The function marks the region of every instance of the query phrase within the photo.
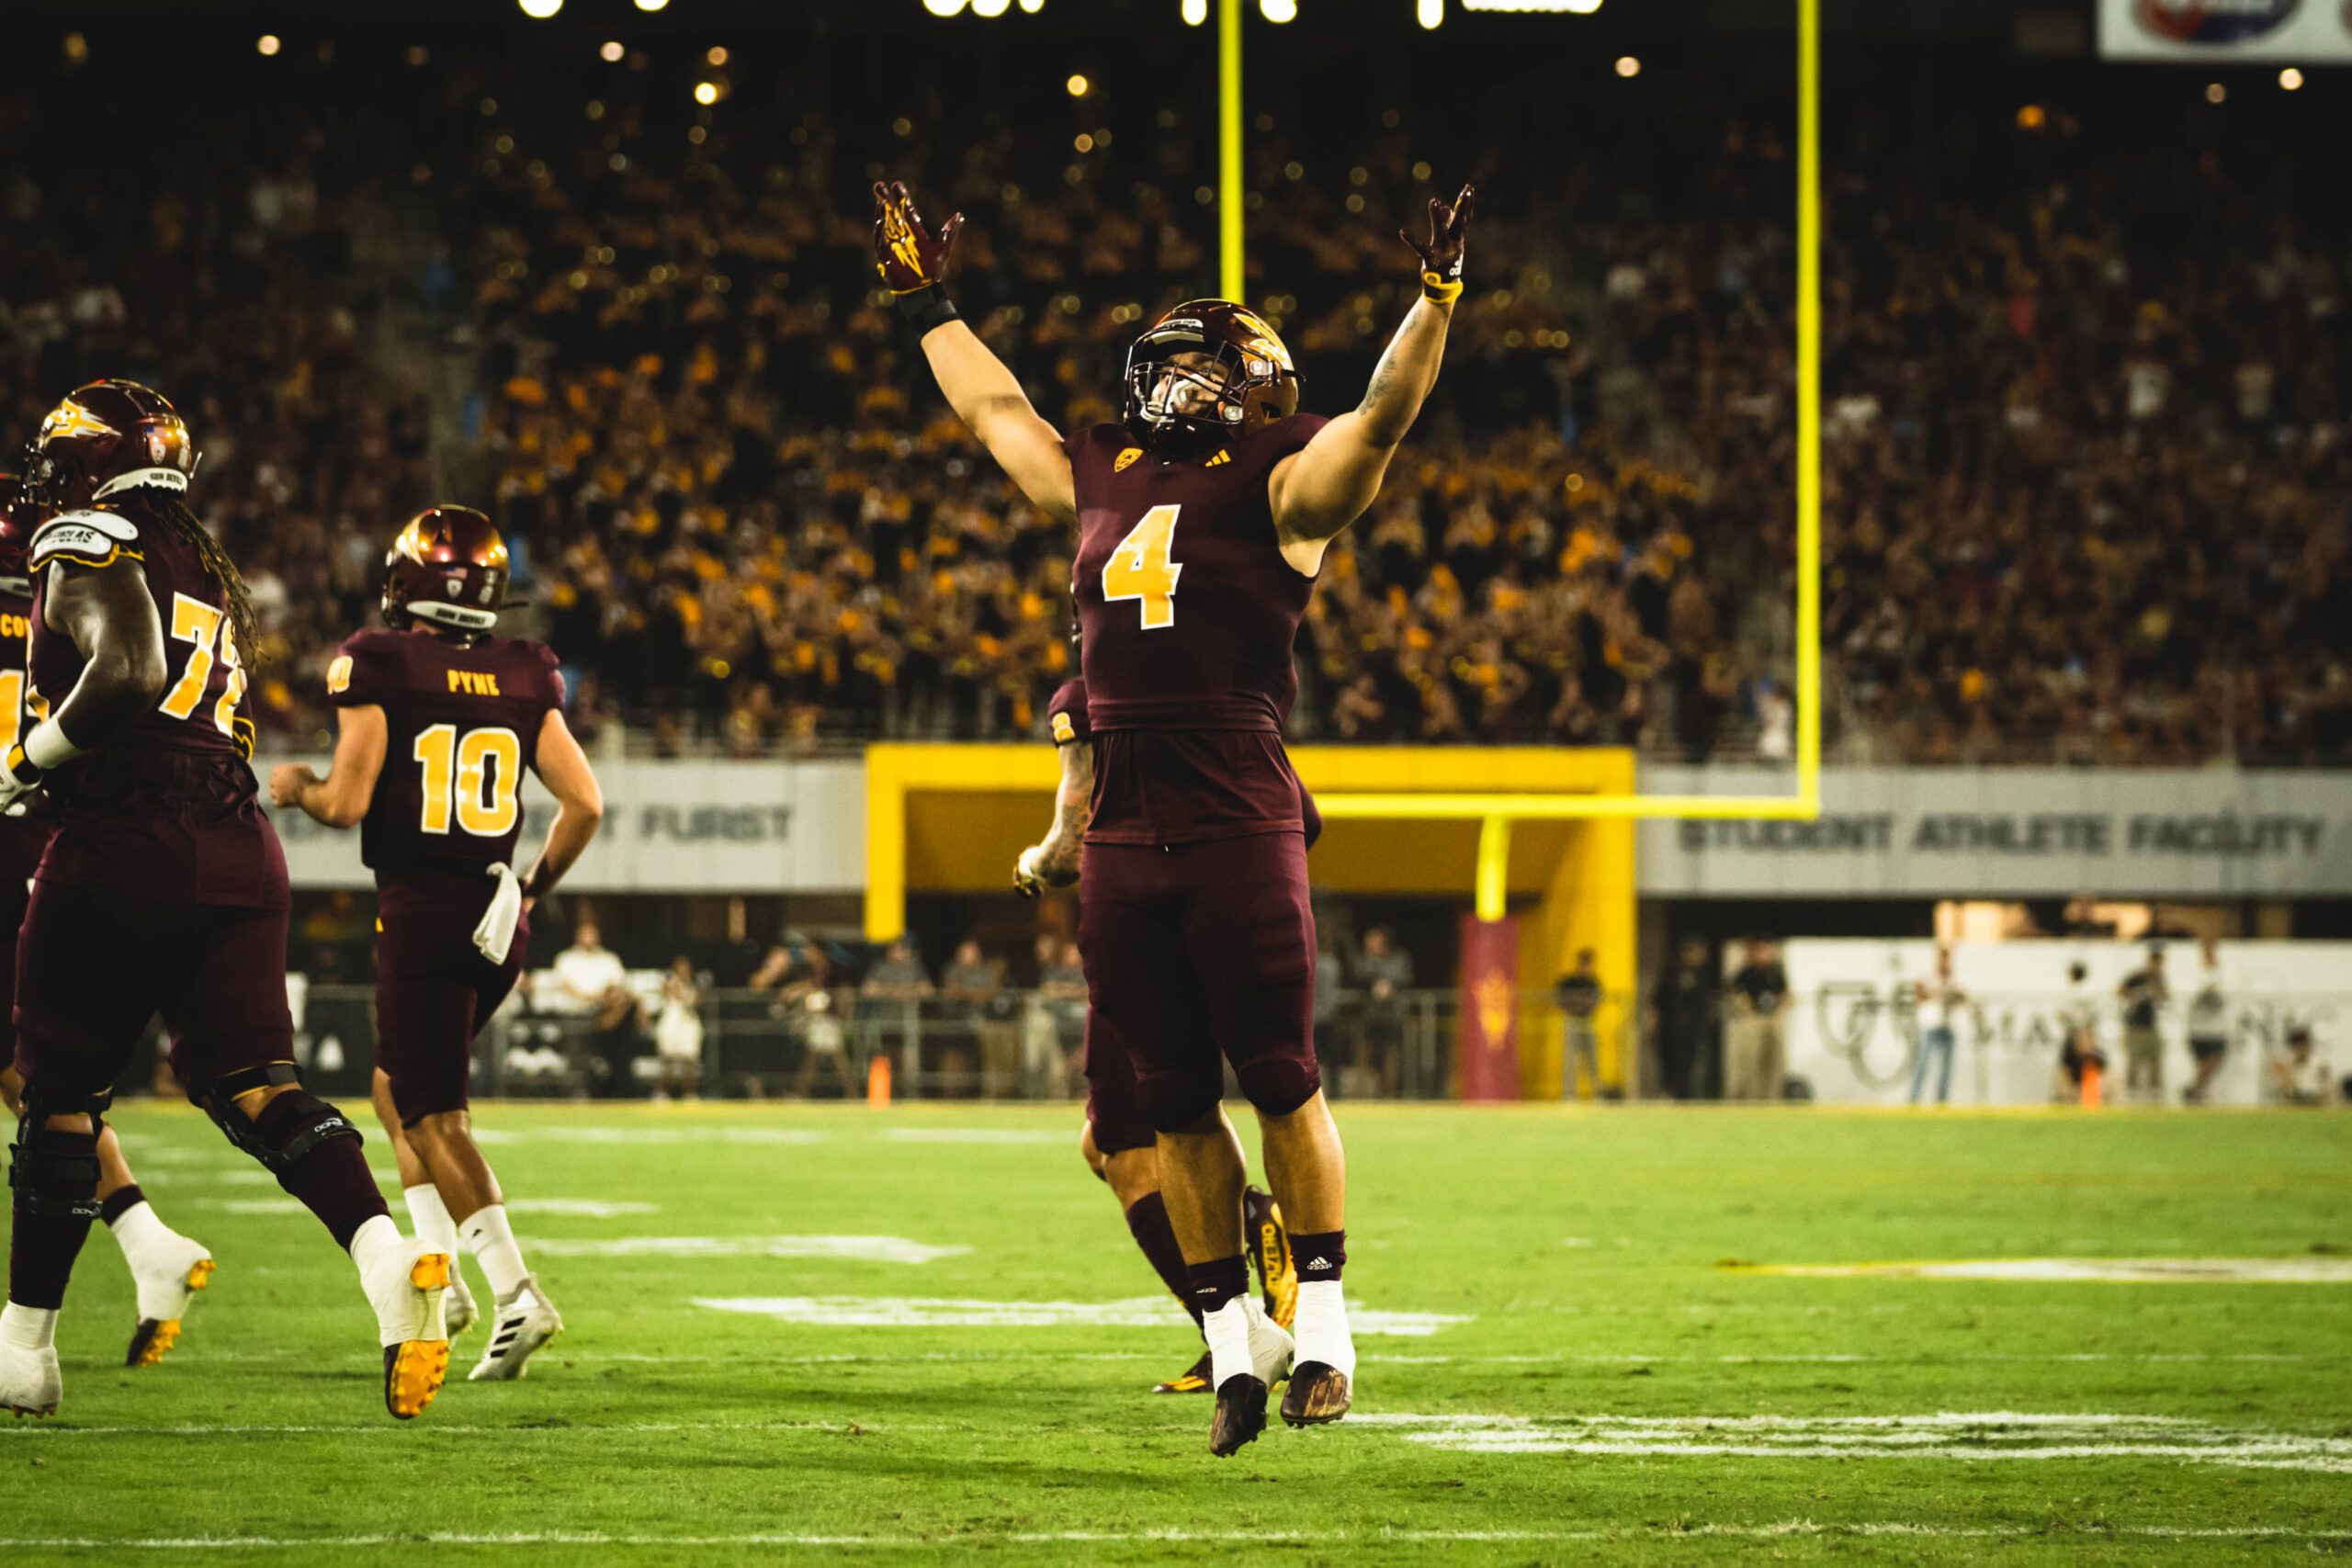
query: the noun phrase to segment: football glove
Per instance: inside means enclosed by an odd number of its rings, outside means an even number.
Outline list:
[[[1467,224],[1475,209],[1475,188],[1465,184],[1451,207],[1433,197],[1429,203],[1430,234],[1427,243],[1416,240],[1401,228],[1398,236],[1420,256],[1424,297],[1439,303],[1452,303],[1462,292]]]
[[[10,744],[0,762],[0,815],[17,817],[24,815],[27,808],[26,797],[40,786],[43,771],[28,758],[22,744]]]
[[[957,313],[942,288],[951,265],[953,246],[964,221],[960,212],[950,217],[934,235],[923,223],[902,182],[876,183],[873,187],[877,210],[873,240],[876,267],[885,287],[895,296],[901,314],[922,332],[957,318]]]

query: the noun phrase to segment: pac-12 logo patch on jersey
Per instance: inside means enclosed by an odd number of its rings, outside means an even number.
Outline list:
[[[331,694],[343,693],[349,688],[353,665],[352,658],[348,655],[339,655],[331,661],[327,673],[327,690]]]
[[[1052,728],[1053,737],[1057,744],[1068,744],[1075,739],[1075,727],[1069,714],[1065,712],[1052,715]]]
[[[1143,456],[1142,448],[1130,446],[1120,452],[1114,461],[1114,473],[1122,472]]]

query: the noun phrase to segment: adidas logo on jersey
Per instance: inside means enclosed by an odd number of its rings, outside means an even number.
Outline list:
[[[1206,460],[1204,467],[1215,467],[1228,463],[1231,461],[1229,451],[1222,449]]]

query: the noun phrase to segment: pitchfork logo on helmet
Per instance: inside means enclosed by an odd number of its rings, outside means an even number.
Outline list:
[[[109,378],[78,388],[48,414],[28,453],[24,489],[34,501],[54,511],[74,510],[142,486],[185,492],[201,457],[182,418],[162,394],[134,382]]]
[[[463,506],[437,506],[421,513],[403,528],[387,557],[388,572],[381,607],[388,625],[404,628],[419,619],[465,632],[485,632],[494,627],[499,611],[504,606],[509,578],[509,556],[499,532],[484,513]]]
[[[1271,325],[1247,308],[1226,300],[1198,299],[1176,306],[1144,333],[1130,349],[1125,372],[1125,420],[1137,435],[1153,445],[1238,435],[1296,412],[1301,383],[1289,352]]]

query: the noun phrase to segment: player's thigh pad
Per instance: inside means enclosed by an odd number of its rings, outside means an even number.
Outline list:
[[[289,911],[285,908],[183,906],[176,936],[189,957],[176,983],[162,997],[160,1009],[172,1033],[171,1062],[183,1081],[194,1090],[232,1073],[293,1060],[293,1031],[285,982]]]
[[[1114,1029],[1090,1008],[1086,1027],[1084,1049],[1085,1074],[1089,1088],[1087,1113],[1097,1150],[1105,1156],[1157,1145],[1155,1131],[1141,1103],[1135,1068]]]
[[[16,948],[15,1059],[17,1071],[51,1106],[106,1093],[120,1075],[164,994],[186,974],[187,955],[168,908],[55,884],[36,883]],[[283,924],[276,960],[283,1010]]]
[[[1213,1110],[1223,1095],[1222,1067],[1210,1032],[1208,1006],[1183,950],[1180,928],[1180,900],[1169,875],[1170,853],[1152,846],[1090,845],[1085,849],[1079,942],[1095,1013],[1115,1032],[1133,1068],[1137,1101],[1146,1119],[1156,1131],[1175,1131]]]
[[[1209,1007],[1216,1045],[1232,1064],[1241,1089],[1256,1110],[1286,1115],[1312,1098],[1321,1086],[1313,1041],[1313,987],[1316,944],[1303,841],[1299,834],[1276,832],[1181,845],[1173,854],[1185,886],[1182,935],[1190,967]]]

